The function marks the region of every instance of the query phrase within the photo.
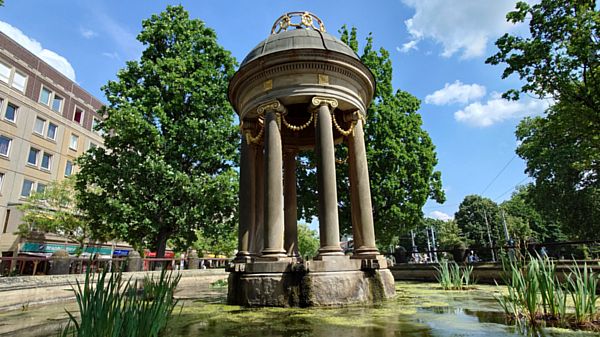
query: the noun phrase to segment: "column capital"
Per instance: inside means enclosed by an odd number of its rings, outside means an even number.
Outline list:
[[[257,112],[260,116],[265,114],[265,112],[272,111],[277,114],[281,114],[286,113],[286,109],[284,105],[278,100],[275,99],[264,103],[258,106],[257,108]]]
[[[331,109],[332,113],[334,109],[338,107],[338,102],[335,98],[318,96],[314,96],[311,101],[311,105],[316,108],[323,105],[328,105]]]

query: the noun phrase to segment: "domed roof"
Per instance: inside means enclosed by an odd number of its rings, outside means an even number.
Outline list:
[[[250,52],[241,63],[240,68],[253,61],[267,55],[284,51],[304,49],[311,49],[326,50],[341,53],[358,60],[359,59],[355,52],[347,45],[337,38],[327,33],[318,30],[301,28],[297,28],[272,34],[250,51]]]

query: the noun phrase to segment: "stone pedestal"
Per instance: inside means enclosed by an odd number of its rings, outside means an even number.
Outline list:
[[[62,275],[69,274],[70,266],[70,258],[68,252],[65,250],[56,250],[52,255],[50,259],[50,268],[48,274],[51,275]]]
[[[199,264],[200,260],[196,251],[194,250],[192,250],[189,255],[188,258],[188,269],[192,270],[197,269],[199,269]]]
[[[133,250],[129,252],[129,253],[127,261],[127,267],[126,271],[128,272],[132,272],[141,271],[142,269],[143,261],[140,255],[137,251]]]
[[[236,264],[229,268],[230,273],[228,285],[228,304],[248,306],[300,307],[323,306],[336,306],[360,303],[367,304],[378,303],[395,295],[394,282],[392,274],[386,267],[384,259],[362,260],[352,259],[342,256],[329,256],[323,260],[300,263],[289,261],[244,263]]]

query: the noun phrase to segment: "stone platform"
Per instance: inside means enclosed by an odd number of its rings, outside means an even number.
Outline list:
[[[230,272],[228,286],[228,303],[246,306],[303,307],[318,306],[335,306],[361,303],[366,304],[380,302],[395,295],[394,280],[392,274],[388,269],[384,259],[379,258],[369,259],[351,259],[346,256],[335,256],[317,260],[302,262],[286,259],[279,261],[255,261],[247,263],[236,263],[230,266]]]

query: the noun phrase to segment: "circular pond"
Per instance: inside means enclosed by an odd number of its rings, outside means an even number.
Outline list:
[[[332,308],[249,308],[225,305],[227,287],[214,287],[198,291],[187,290],[179,293],[180,302],[163,336],[172,337],[219,337],[223,336],[242,337],[262,337],[271,336],[294,337],[323,337],[342,336],[346,337],[451,336],[597,336],[597,333],[554,328],[543,328],[528,331],[506,322],[502,310],[493,297],[502,288],[486,285],[476,285],[474,289],[467,291],[443,291],[438,284],[426,283],[396,282],[397,295],[394,299],[375,306],[355,306]],[[65,324],[67,319],[66,309],[72,312],[78,310],[75,303],[61,303],[40,307],[25,308],[21,310],[0,313],[0,336],[56,336],[59,326]]]

